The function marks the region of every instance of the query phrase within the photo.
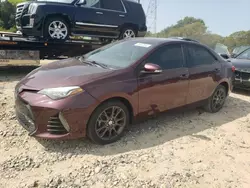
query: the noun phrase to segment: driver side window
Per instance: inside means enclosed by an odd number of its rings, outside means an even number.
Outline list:
[[[147,63],[151,63],[159,65],[163,70],[169,69],[173,69],[180,68],[184,66],[184,56],[183,56],[181,44],[171,44],[169,45],[168,45],[161,47],[151,54],[147,60],[146,61]]]
[[[84,5],[81,6],[83,7],[87,7],[100,8],[100,0],[85,0],[86,2],[86,4]]]

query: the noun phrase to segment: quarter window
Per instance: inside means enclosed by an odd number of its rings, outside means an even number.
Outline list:
[[[189,45],[188,48],[189,59],[188,64],[191,68],[192,67],[203,65],[209,65],[213,64],[216,60],[216,59],[208,50],[203,47],[198,46],[194,45]]]
[[[110,10],[112,10],[124,12],[124,8],[122,4],[121,0],[104,0],[101,2],[103,2],[102,6],[103,6],[102,8]]]
[[[170,45],[164,46],[154,52],[150,56],[147,60],[147,63],[153,63],[158,65],[163,69],[174,69],[183,67],[184,63],[183,58],[182,48],[180,44],[174,44]]]
[[[82,6],[86,7],[89,7],[100,8],[100,0],[86,0],[86,4]]]

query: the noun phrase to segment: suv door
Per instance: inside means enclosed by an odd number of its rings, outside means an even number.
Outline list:
[[[186,104],[186,100],[188,89],[189,77],[188,68],[186,67],[185,60],[183,53],[183,49],[181,44],[171,44],[169,45],[163,46],[158,49],[151,54],[144,62],[140,67],[140,71],[146,63],[153,63],[158,65],[162,68],[162,72],[158,74],[143,74],[139,75],[138,79],[139,97],[139,113],[147,113],[148,115],[174,108],[182,106]]]
[[[101,19],[102,20],[103,15],[100,14],[101,10],[101,0],[85,0],[86,2],[86,4],[85,5],[81,5],[76,8],[75,17],[75,27],[73,31],[73,33],[77,34],[96,35],[100,35],[102,31],[100,28],[103,28]]]
[[[187,58],[187,64],[189,68],[190,80],[188,96],[187,101],[188,104],[206,99],[211,96],[213,92],[217,85],[217,82],[221,79],[220,77],[221,65],[220,63],[214,55],[206,48],[200,45],[196,44],[187,44],[186,46]]]
[[[99,12],[104,16],[100,17],[100,21],[103,25],[104,26],[102,29],[103,33],[108,36],[119,36],[121,27],[126,21],[127,14],[126,9],[122,1],[123,0],[101,0],[101,6],[102,10]]]

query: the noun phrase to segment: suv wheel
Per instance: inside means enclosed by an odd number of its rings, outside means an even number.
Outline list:
[[[133,38],[137,37],[136,36],[136,33],[134,29],[130,28],[127,28],[123,29],[120,35],[120,39]]]
[[[225,102],[227,96],[227,92],[225,87],[223,85],[219,85],[215,90],[211,97],[209,98],[205,107],[205,109],[207,112],[214,113],[218,112],[223,106]]]
[[[129,123],[129,113],[127,108],[122,102],[118,101],[108,101],[108,102],[101,104],[93,113],[88,123],[87,132],[88,137],[95,143],[103,145],[112,143],[116,141],[121,138],[125,128]]]
[[[61,18],[57,18],[53,17],[54,18],[50,18],[46,21],[45,26],[44,35],[45,37],[50,39],[65,40],[68,38],[69,34],[69,27],[65,20]]]

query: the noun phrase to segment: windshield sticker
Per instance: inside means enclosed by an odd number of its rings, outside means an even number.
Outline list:
[[[147,48],[151,46],[150,44],[141,43],[137,43],[133,46],[137,46]]]

